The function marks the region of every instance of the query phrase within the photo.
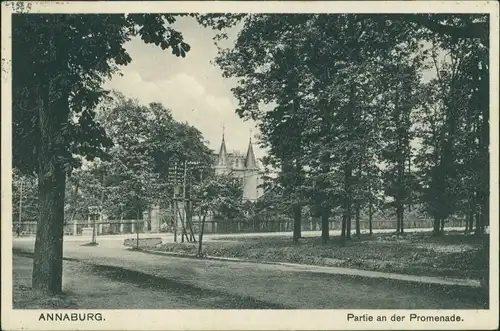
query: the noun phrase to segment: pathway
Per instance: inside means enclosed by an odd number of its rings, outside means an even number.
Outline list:
[[[479,308],[487,305],[475,288],[404,282],[399,280],[362,277],[358,275],[350,275],[320,272],[312,272],[306,268],[302,270],[286,265],[267,264],[190,259],[140,253],[128,250],[118,245],[118,241],[101,240],[100,246],[81,246],[82,242],[65,242],[64,253],[65,258],[76,259],[94,267],[93,271],[112,281],[119,275],[130,275],[126,280],[136,285],[145,286],[151,282],[151,277],[166,282],[174,282],[195,288],[202,289],[200,295],[207,293],[222,293],[237,298],[248,298],[268,304],[282,307],[316,309],[324,308],[391,309],[409,309],[413,308],[428,309]],[[14,248],[31,251],[35,243],[25,240],[14,240]]]

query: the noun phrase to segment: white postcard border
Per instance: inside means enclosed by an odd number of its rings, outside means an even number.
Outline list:
[[[12,310],[12,237],[11,220],[12,216],[11,191],[12,130],[11,125],[11,53],[10,36],[12,7],[2,2],[2,162],[1,206],[3,221],[1,225],[2,270],[1,299],[2,307],[1,320],[3,329],[10,330],[223,330],[261,330],[278,329],[282,330],[385,329],[397,329],[401,330],[418,329],[446,330],[457,329],[498,329],[498,277],[499,273],[498,256],[499,247],[498,200],[498,160],[499,82],[498,78],[499,66],[498,60],[499,50],[499,4],[495,1],[338,1],[290,2],[264,1],[260,2],[190,1],[154,2],[148,1],[126,2],[82,2],[48,2],[44,3],[30,2],[32,13],[67,13],[178,12],[228,12],[355,13],[490,13],[490,221],[490,309],[485,310],[296,310],[75,310],[66,312],[84,312],[101,313],[105,320],[98,322],[50,322],[38,321],[41,312],[55,312],[51,310]],[[463,317],[464,322],[442,323],[409,322],[407,316],[405,322],[346,322],[347,313],[391,316],[395,314],[406,316],[413,314],[438,316],[455,314]]]

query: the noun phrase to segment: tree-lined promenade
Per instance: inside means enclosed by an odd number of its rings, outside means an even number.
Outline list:
[[[189,56],[190,47],[180,32],[171,27],[178,16],[165,14],[95,15],[22,15],[13,16],[13,119],[14,197],[19,197],[23,182],[24,198],[14,201],[14,215],[37,220],[32,289],[49,296],[62,292],[63,225],[66,219],[86,218],[87,207],[92,205],[114,218],[138,218],[152,204],[167,204],[172,200],[176,184],[171,177],[173,168],[188,161],[200,165],[187,175],[189,184],[184,187],[201,224],[198,236],[188,229],[192,215],[186,215],[186,237],[198,242],[197,255],[203,256],[203,224],[209,214],[225,220],[254,219],[288,219],[293,223],[293,242],[299,242],[304,215],[321,219],[322,243],[329,242],[330,220],[340,217],[342,221],[341,237],[350,239],[353,232],[359,237],[361,217],[368,219],[370,234],[374,216],[394,214],[397,234],[404,233],[408,213],[418,213],[433,220],[434,235],[443,235],[447,220],[465,219],[466,231],[481,235],[489,224],[489,72],[488,17],[484,15],[426,15],[288,14],[190,15],[199,25],[217,30],[216,44],[225,37],[226,29],[238,23],[241,28],[234,44],[227,49],[221,42],[215,64],[239,84],[232,90],[238,102],[237,115],[256,121],[261,133],[259,141],[269,152],[263,161],[269,173],[264,197],[254,204],[242,202],[239,182],[229,177],[217,178],[211,173],[212,155],[200,131],[188,124],[175,121],[167,105],[156,103],[144,105],[123,95],[104,90],[103,83],[132,60],[123,45],[135,36],[179,57]],[[22,212],[23,201],[32,205]]]

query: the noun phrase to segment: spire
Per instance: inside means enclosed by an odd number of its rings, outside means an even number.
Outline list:
[[[225,128],[223,123],[222,134],[222,140],[218,156],[218,160],[217,165],[220,166],[226,166],[228,162],[227,161],[227,152],[225,143],[224,130]]]
[[[255,169],[257,168],[257,164],[255,156],[253,150],[251,136],[250,134],[249,144],[246,156],[244,166],[245,164],[245,168],[250,169]]]

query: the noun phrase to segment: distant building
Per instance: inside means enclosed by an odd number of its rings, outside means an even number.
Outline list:
[[[263,195],[263,189],[258,186],[262,184],[263,179],[260,168],[254,154],[251,138],[250,138],[246,156],[236,151],[232,153],[228,153],[226,147],[225,138],[223,132],[221,145],[218,154],[215,155],[215,175],[228,175],[236,178],[240,178],[243,188],[243,201],[255,201]]]

